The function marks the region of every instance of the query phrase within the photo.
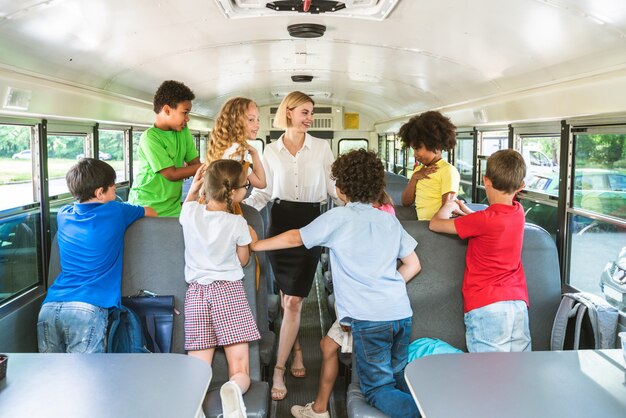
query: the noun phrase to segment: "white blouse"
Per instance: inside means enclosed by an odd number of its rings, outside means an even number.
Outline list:
[[[306,134],[304,144],[294,157],[286,148],[283,141],[283,134],[277,141],[270,144],[264,150],[262,161],[265,169],[267,185],[265,189],[254,189],[251,194],[243,203],[253,206],[258,210],[262,210],[270,200],[278,199],[295,202],[306,202],[311,203],[326,202],[328,194],[336,200],[335,182],[330,178],[331,169],[334,159],[330,146],[327,141]]]

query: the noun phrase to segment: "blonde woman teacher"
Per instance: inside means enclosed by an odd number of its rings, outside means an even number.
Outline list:
[[[255,189],[245,203],[261,210],[269,201],[273,201],[268,236],[273,236],[292,229],[303,227],[319,216],[321,204],[326,202],[328,195],[336,199],[334,183],[330,178],[331,166],[334,160],[329,144],[324,140],[313,137],[307,133],[313,121],[314,101],[306,94],[297,91],[289,94],[282,101],[275,116],[274,127],[286,130],[279,139],[266,147],[263,157],[267,185],[266,189]],[[268,252],[271,265],[281,293],[281,302],[283,309],[283,319],[280,331],[276,366],[273,373],[272,400],[283,400],[288,392],[284,382],[285,365],[293,348],[293,358],[290,370],[294,377],[304,377],[306,373],[300,344],[297,338],[303,300],[310,292],[321,250],[319,246],[308,250],[303,246],[295,248]]]

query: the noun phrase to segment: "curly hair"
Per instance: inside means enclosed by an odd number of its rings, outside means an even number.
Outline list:
[[[226,160],[221,159],[211,162],[205,172],[204,187],[204,195],[209,199],[214,201],[227,203],[227,208],[230,213],[234,213],[233,207],[232,196],[231,192],[242,185],[246,180],[246,176],[242,166],[239,162],[232,160]]]
[[[336,185],[340,190],[351,202],[376,203],[380,200],[385,187],[385,182],[384,169],[383,165],[374,152],[368,151],[364,149],[357,149],[349,152],[338,157],[336,161],[332,164],[331,172],[332,176],[336,181]]]
[[[429,111],[413,117],[401,127],[398,133],[404,146],[410,146],[411,148],[418,149],[423,145],[427,150],[434,152],[439,150],[446,151],[453,149],[456,144],[456,126],[451,122],[449,118],[437,111]]]
[[[247,145],[247,139],[245,133],[245,127],[246,115],[249,107],[252,103],[256,106],[255,102],[249,99],[240,97],[236,97],[228,100],[222,107],[217,115],[215,124],[210,136],[210,141],[207,153],[207,161],[211,162],[222,158],[224,151],[234,143],[240,144],[235,154],[242,160],[245,154]]]
[[[154,112],[158,114],[166,104],[172,108],[176,108],[178,104],[184,101],[191,101],[195,99],[195,95],[191,89],[184,84],[180,82],[172,80],[167,80],[160,85],[156,92],[153,100]]]
[[[66,180],[69,190],[73,197],[80,202],[84,202],[96,197],[95,192],[98,188],[102,187],[104,192],[107,192],[109,188],[114,186],[116,178],[116,172],[110,165],[102,161],[91,158],[82,158],[74,165],[69,170],[66,175]]]
[[[315,103],[314,100],[308,95],[299,91],[294,91],[285,96],[278,108],[275,115],[273,126],[280,129],[288,129],[291,125],[291,120],[287,116],[287,109],[291,110],[305,103],[311,103],[314,107]]]

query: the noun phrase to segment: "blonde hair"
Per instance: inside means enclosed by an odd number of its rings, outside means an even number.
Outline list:
[[[205,173],[204,188],[204,193],[207,199],[227,203],[227,209],[229,213],[234,213],[232,198],[232,191],[242,185],[242,182],[245,182],[245,174],[242,166],[238,161],[220,159],[210,163]]]
[[[278,108],[274,119],[273,126],[280,129],[286,129],[291,126],[291,122],[287,115],[287,109],[291,110],[305,103],[311,103],[315,106],[315,103],[311,97],[306,94],[299,91],[295,91],[288,94],[282,101]]]
[[[234,155],[235,157],[239,157],[239,160],[243,160],[247,147],[246,128],[245,123],[248,109],[252,103],[256,106],[255,102],[249,99],[241,97],[236,97],[228,100],[222,107],[217,115],[215,125],[210,135],[210,140],[207,152],[207,161],[211,162],[222,158],[225,151],[233,144],[240,144]]]

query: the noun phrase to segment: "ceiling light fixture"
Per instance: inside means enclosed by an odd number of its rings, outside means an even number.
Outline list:
[[[326,26],[321,24],[300,23],[298,24],[292,24],[287,27],[290,36],[298,38],[315,38],[323,36],[326,30]]]
[[[313,76],[311,75],[292,75],[291,78],[293,82],[311,82],[313,78]]]

